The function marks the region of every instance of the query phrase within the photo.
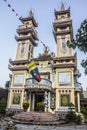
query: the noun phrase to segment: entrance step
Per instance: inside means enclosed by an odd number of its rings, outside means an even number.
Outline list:
[[[32,121],[35,122],[57,122],[58,121],[58,117],[57,119],[56,114],[48,113],[32,112],[22,112],[13,116],[13,119],[21,121],[24,121],[29,122],[27,121],[32,122]]]

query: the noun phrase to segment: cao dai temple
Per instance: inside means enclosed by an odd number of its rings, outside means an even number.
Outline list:
[[[13,110],[19,110],[19,111],[23,110],[22,103],[23,105],[23,101],[25,101],[29,102],[29,109],[26,111],[38,111],[37,107],[37,103],[40,102],[44,102],[45,104],[44,112],[48,111],[51,112],[55,111],[60,112],[66,112],[70,109],[68,105],[70,102],[74,104],[74,107],[76,112],[80,112],[80,94],[81,90],[80,85],[77,80],[80,75],[78,70],[77,67],[77,56],[76,54],[72,55],[72,49],[67,47],[67,41],[71,41],[73,38],[73,31],[72,20],[70,14],[70,8],[66,9],[65,8],[63,4],[62,3],[60,11],[54,10],[55,20],[54,18],[53,25],[53,36],[55,40],[56,48],[55,56],[54,53],[50,53],[48,47],[44,45],[44,50],[42,54],[38,54],[38,58],[34,58],[34,48],[37,47],[38,49],[38,35],[36,30],[38,26],[38,25],[31,10],[29,13],[29,16],[24,18],[20,16],[20,20],[23,24],[19,26],[17,30],[16,30],[18,35],[15,38],[18,44],[16,54],[15,60],[10,59],[9,61],[10,65],[9,69],[11,70],[12,74],[11,80],[11,84],[9,90],[8,103],[7,108]],[[40,74],[41,80],[40,82],[36,81],[29,72],[28,69],[27,65],[30,61],[34,60],[36,64]]]

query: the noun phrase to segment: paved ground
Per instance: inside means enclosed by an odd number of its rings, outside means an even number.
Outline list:
[[[80,125],[76,126],[60,126],[62,127],[58,126],[40,126],[32,125],[34,126],[28,125],[30,126],[25,125],[27,126],[21,125],[17,125],[18,129],[19,130],[87,130],[87,126],[86,125],[82,125],[78,126]]]
[[[87,130],[87,125],[77,125],[75,126],[76,125],[72,126],[64,126],[66,125],[62,126],[47,126],[33,125],[29,125],[17,124],[16,127],[17,125],[17,130]],[[6,122],[2,121],[0,121],[0,130],[4,130],[5,128]]]

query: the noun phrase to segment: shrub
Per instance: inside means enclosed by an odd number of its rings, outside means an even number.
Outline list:
[[[74,112],[68,112],[68,114],[66,116],[66,120],[68,123],[72,123],[81,124],[82,119],[81,116],[82,115],[78,115]]]
[[[11,117],[14,115],[14,111],[10,111],[10,110],[6,112],[6,116]]]
[[[5,114],[6,113],[6,109],[7,103],[6,99],[1,99],[0,102],[0,112],[1,114]]]
[[[27,110],[29,106],[29,102],[23,102],[23,107],[24,111],[28,111]]]
[[[38,102],[37,104],[37,108],[39,111],[43,111],[45,106],[45,103],[43,102]]]
[[[79,124],[81,124],[82,120],[81,115],[77,115],[76,119],[76,123]]]
[[[81,107],[81,112],[84,116],[85,124],[87,120],[87,107],[83,107],[82,109]]]
[[[76,114],[73,112],[68,112],[68,114],[66,116],[66,120],[69,122],[75,122],[76,118]]]

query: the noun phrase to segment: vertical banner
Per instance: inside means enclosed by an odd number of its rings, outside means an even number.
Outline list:
[[[31,61],[31,62],[27,64],[28,69],[29,71],[36,81],[40,82],[41,80],[39,72],[35,62],[33,61]]]

